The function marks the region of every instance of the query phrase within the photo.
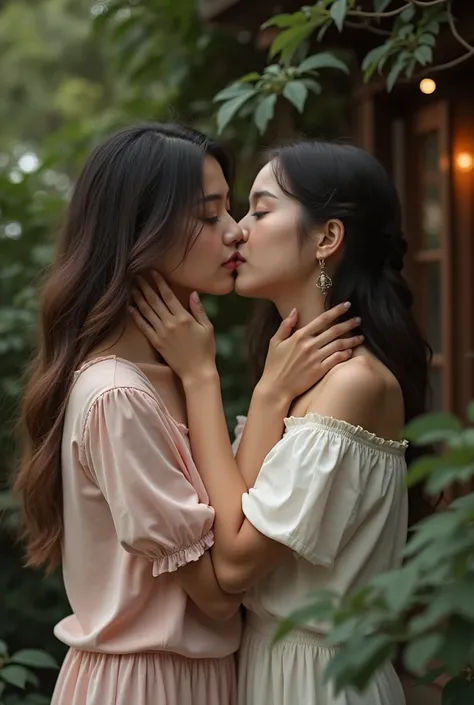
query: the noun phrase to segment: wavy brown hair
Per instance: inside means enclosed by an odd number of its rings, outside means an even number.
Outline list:
[[[60,564],[63,523],[61,460],[62,431],[69,393],[75,370],[90,352],[125,323],[132,283],[137,275],[149,271],[180,238],[187,253],[198,231],[192,220],[193,206],[202,193],[202,169],[204,156],[209,155],[217,159],[229,184],[232,177],[232,163],[221,147],[198,131],[177,125],[150,124],[130,127],[112,136],[94,150],[82,170],[68,208],[54,264],[44,288],[40,307],[39,350],[31,366],[20,415],[22,454],[13,489],[22,501],[23,523],[27,565],[35,567],[44,566],[51,570]]]

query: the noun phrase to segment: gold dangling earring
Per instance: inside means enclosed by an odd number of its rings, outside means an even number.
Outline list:
[[[325,261],[323,257],[317,261],[319,261],[320,269],[320,273],[317,279],[316,283],[316,287],[325,295],[332,285],[332,279],[326,274],[325,267]]]

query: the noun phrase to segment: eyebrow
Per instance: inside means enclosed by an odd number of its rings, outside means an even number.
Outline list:
[[[251,198],[255,201],[257,201],[261,198],[266,197],[272,198],[278,200],[278,197],[274,194],[267,190],[261,190],[255,192],[251,194]]]
[[[205,203],[213,202],[217,201],[226,200],[229,198],[229,192],[226,194],[217,194],[217,193],[204,196],[200,201],[200,202]]]

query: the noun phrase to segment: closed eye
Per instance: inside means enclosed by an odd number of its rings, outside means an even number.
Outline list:
[[[252,217],[253,217],[257,220],[259,220],[265,216],[268,212],[266,211],[257,211],[253,213],[252,212]]]
[[[201,220],[209,224],[216,224],[220,222],[222,217],[218,216],[212,216],[210,217],[205,217]],[[228,215],[232,215],[230,210],[226,210]]]

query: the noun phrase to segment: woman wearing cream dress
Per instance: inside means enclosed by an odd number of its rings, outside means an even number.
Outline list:
[[[399,202],[394,188],[380,164],[367,153],[355,147],[318,142],[303,142],[278,149],[256,178],[250,194],[250,210],[240,223],[244,232],[236,278],[236,293],[265,300],[251,335],[251,354],[257,376],[254,397],[274,395],[271,410],[259,415],[251,406],[235,461],[225,428],[211,327],[197,299],[191,303],[193,315],[184,312],[164,281],[159,279],[160,298],[144,284],[136,295],[138,325],[183,380],[193,456],[216,512],[213,558],[217,578],[223,589],[234,594],[246,590],[247,615],[239,662],[239,705],[404,705],[404,694],[391,662],[381,666],[364,695],[348,690],[337,696],[322,676],[332,653],[323,640],[327,626],[318,622],[292,632],[272,649],[272,639],[280,620],[304,604],[311,590],[325,588],[345,593],[361,586],[369,579],[400,564],[407,534],[408,502],[405,485],[407,443],[397,440],[405,423],[425,410],[429,353],[411,314],[411,294],[401,273],[405,249]],[[267,388],[265,355],[274,355],[288,343],[273,335],[282,319],[295,309],[296,339],[304,340],[305,327],[331,305],[347,300],[352,302],[351,315],[361,316],[360,328],[366,339],[348,360],[336,366],[314,387],[293,397],[285,388]]]
[[[240,594],[228,595],[218,584],[212,561],[214,511],[190,453],[182,386],[169,367],[158,360],[155,352],[127,314],[134,279],[156,267],[166,273],[175,293],[185,302],[194,288],[220,295],[231,292],[234,284],[232,257],[243,232],[228,212],[231,163],[221,147],[197,131],[173,125],[140,125],[123,130],[99,145],[88,159],[75,187],[52,273],[46,285],[41,306],[40,348],[24,401],[22,417],[25,435],[22,464],[15,486],[23,501],[29,565],[62,565],[66,589],[73,613],[56,625],[55,635],[70,647],[56,685],[52,705],[234,705],[236,698],[235,654],[240,642]],[[308,388],[339,360],[346,359],[357,340],[346,340],[338,351],[330,341],[354,327],[354,321],[332,329],[323,350],[317,338],[310,343],[319,357],[317,366],[294,365],[288,376],[276,359],[267,382],[292,388],[292,376]],[[269,401],[255,400],[260,413],[265,413]],[[287,342],[297,361],[301,345]]]

